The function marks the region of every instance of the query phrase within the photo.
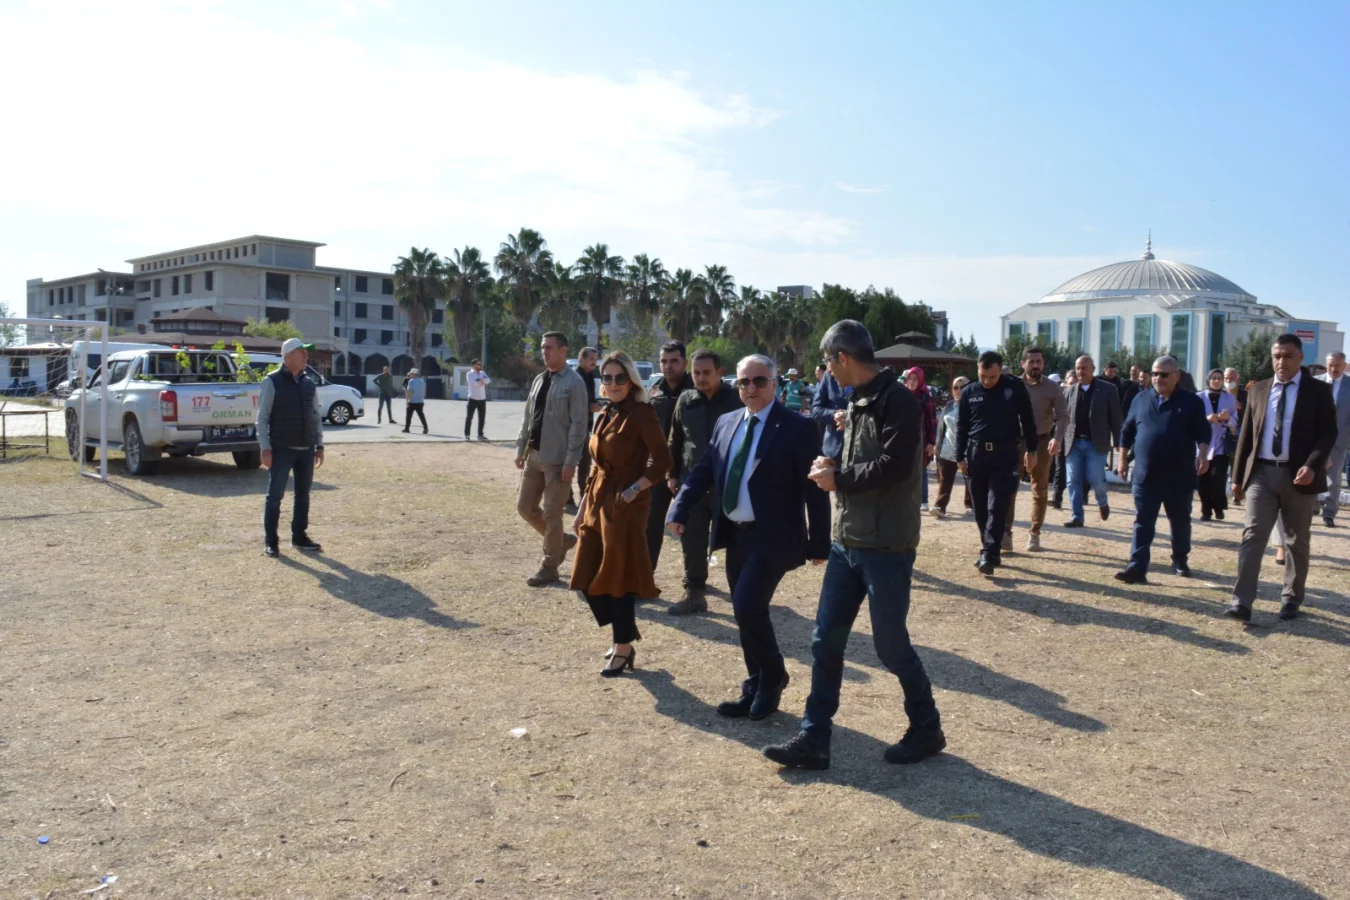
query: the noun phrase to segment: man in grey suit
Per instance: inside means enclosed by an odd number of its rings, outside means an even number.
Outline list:
[[[1277,336],[1271,349],[1275,377],[1255,383],[1250,387],[1233,464],[1232,489],[1235,500],[1246,494],[1245,525],[1238,557],[1238,575],[1231,606],[1225,615],[1249,623],[1257,590],[1262,558],[1277,517],[1282,519],[1287,555],[1280,619],[1295,619],[1303,600],[1308,569],[1311,522],[1317,495],[1327,489],[1327,467],[1338,436],[1335,407],[1330,387],[1303,370],[1302,342],[1295,334]]]
[[[1339,509],[1340,490],[1344,479],[1347,452],[1350,448],[1350,377],[1346,377],[1346,356],[1343,351],[1329,353],[1326,359],[1327,372],[1318,378],[1331,385],[1336,414],[1338,437],[1330,456],[1328,496],[1322,511],[1324,523],[1329,528],[1335,526],[1335,517]]]
[[[1068,428],[1067,437],[1067,484],[1073,517],[1065,526],[1069,528],[1084,527],[1084,492],[1087,485],[1092,487],[1102,520],[1106,520],[1110,513],[1105,474],[1106,457],[1113,447],[1119,447],[1123,418],[1118,392],[1112,384],[1094,376],[1095,365],[1091,356],[1078,357],[1074,367],[1078,383],[1066,394]]]

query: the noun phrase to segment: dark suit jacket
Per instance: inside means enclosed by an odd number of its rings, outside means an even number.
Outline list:
[[[801,566],[807,559],[827,559],[830,546],[830,496],[807,477],[813,460],[820,454],[820,436],[813,420],[787,410],[779,401],[774,402],[756,448],[756,464],[749,476],[749,493],[757,527],[746,534],[772,563],[786,570]],[[745,410],[738,410],[721,416],[714,427],[714,438],[698,464],[690,472],[670,508],[666,521],[686,524],[691,508],[709,491],[716,509],[712,529],[712,549],[726,548],[728,539],[721,531],[721,504],[731,457],[731,444]]]
[[[1209,442],[1211,435],[1210,425],[1206,418],[1204,403],[1200,396],[1179,388],[1159,408],[1157,391],[1151,389],[1139,392],[1133,402],[1121,432],[1121,448],[1133,448],[1135,464],[1133,483],[1184,490],[1195,487],[1197,480],[1195,461],[1198,446]]]
[[[1315,471],[1312,484],[1295,487],[1300,494],[1317,494],[1328,490],[1327,467],[1331,451],[1337,440],[1336,410],[1329,385],[1314,378],[1304,369],[1299,384],[1298,393],[1289,434],[1285,436],[1289,443],[1289,459],[1294,473],[1305,465]],[[1249,390],[1234,458],[1232,481],[1246,489],[1255,468],[1274,378],[1254,383]]]
[[[1118,446],[1123,417],[1119,396],[1113,384],[1100,378],[1095,378],[1097,386],[1092,393],[1089,421],[1093,443],[1097,451],[1106,454],[1114,446]],[[1074,386],[1066,396],[1068,421],[1068,431],[1066,437],[1066,446],[1071,446],[1075,438],[1077,405],[1085,393],[1080,386]]]

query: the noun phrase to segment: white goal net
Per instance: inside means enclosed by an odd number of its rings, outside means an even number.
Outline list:
[[[77,473],[107,481],[107,416],[109,411],[106,382],[96,376],[109,352],[117,348],[116,337],[109,337],[105,323],[56,319],[0,318],[0,461],[23,461],[45,456],[72,460]]]

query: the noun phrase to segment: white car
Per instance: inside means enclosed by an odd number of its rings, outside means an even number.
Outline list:
[[[317,387],[317,393],[323,415],[329,423],[339,426],[345,426],[353,420],[364,416],[364,399],[361,393],[353,388],[332,383],[325,378],[311,367],[307,367],[306,372]],[[266,354],[249,354],[249,366],[261,373],[269,372],[280,366],[283,360],[281,356]]]

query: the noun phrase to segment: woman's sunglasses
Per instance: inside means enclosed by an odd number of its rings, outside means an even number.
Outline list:
[[[620,373],[618,374],[612,374],[602,375],[600,380],[603,385],[627,385],[630,379],[627,374]]]

